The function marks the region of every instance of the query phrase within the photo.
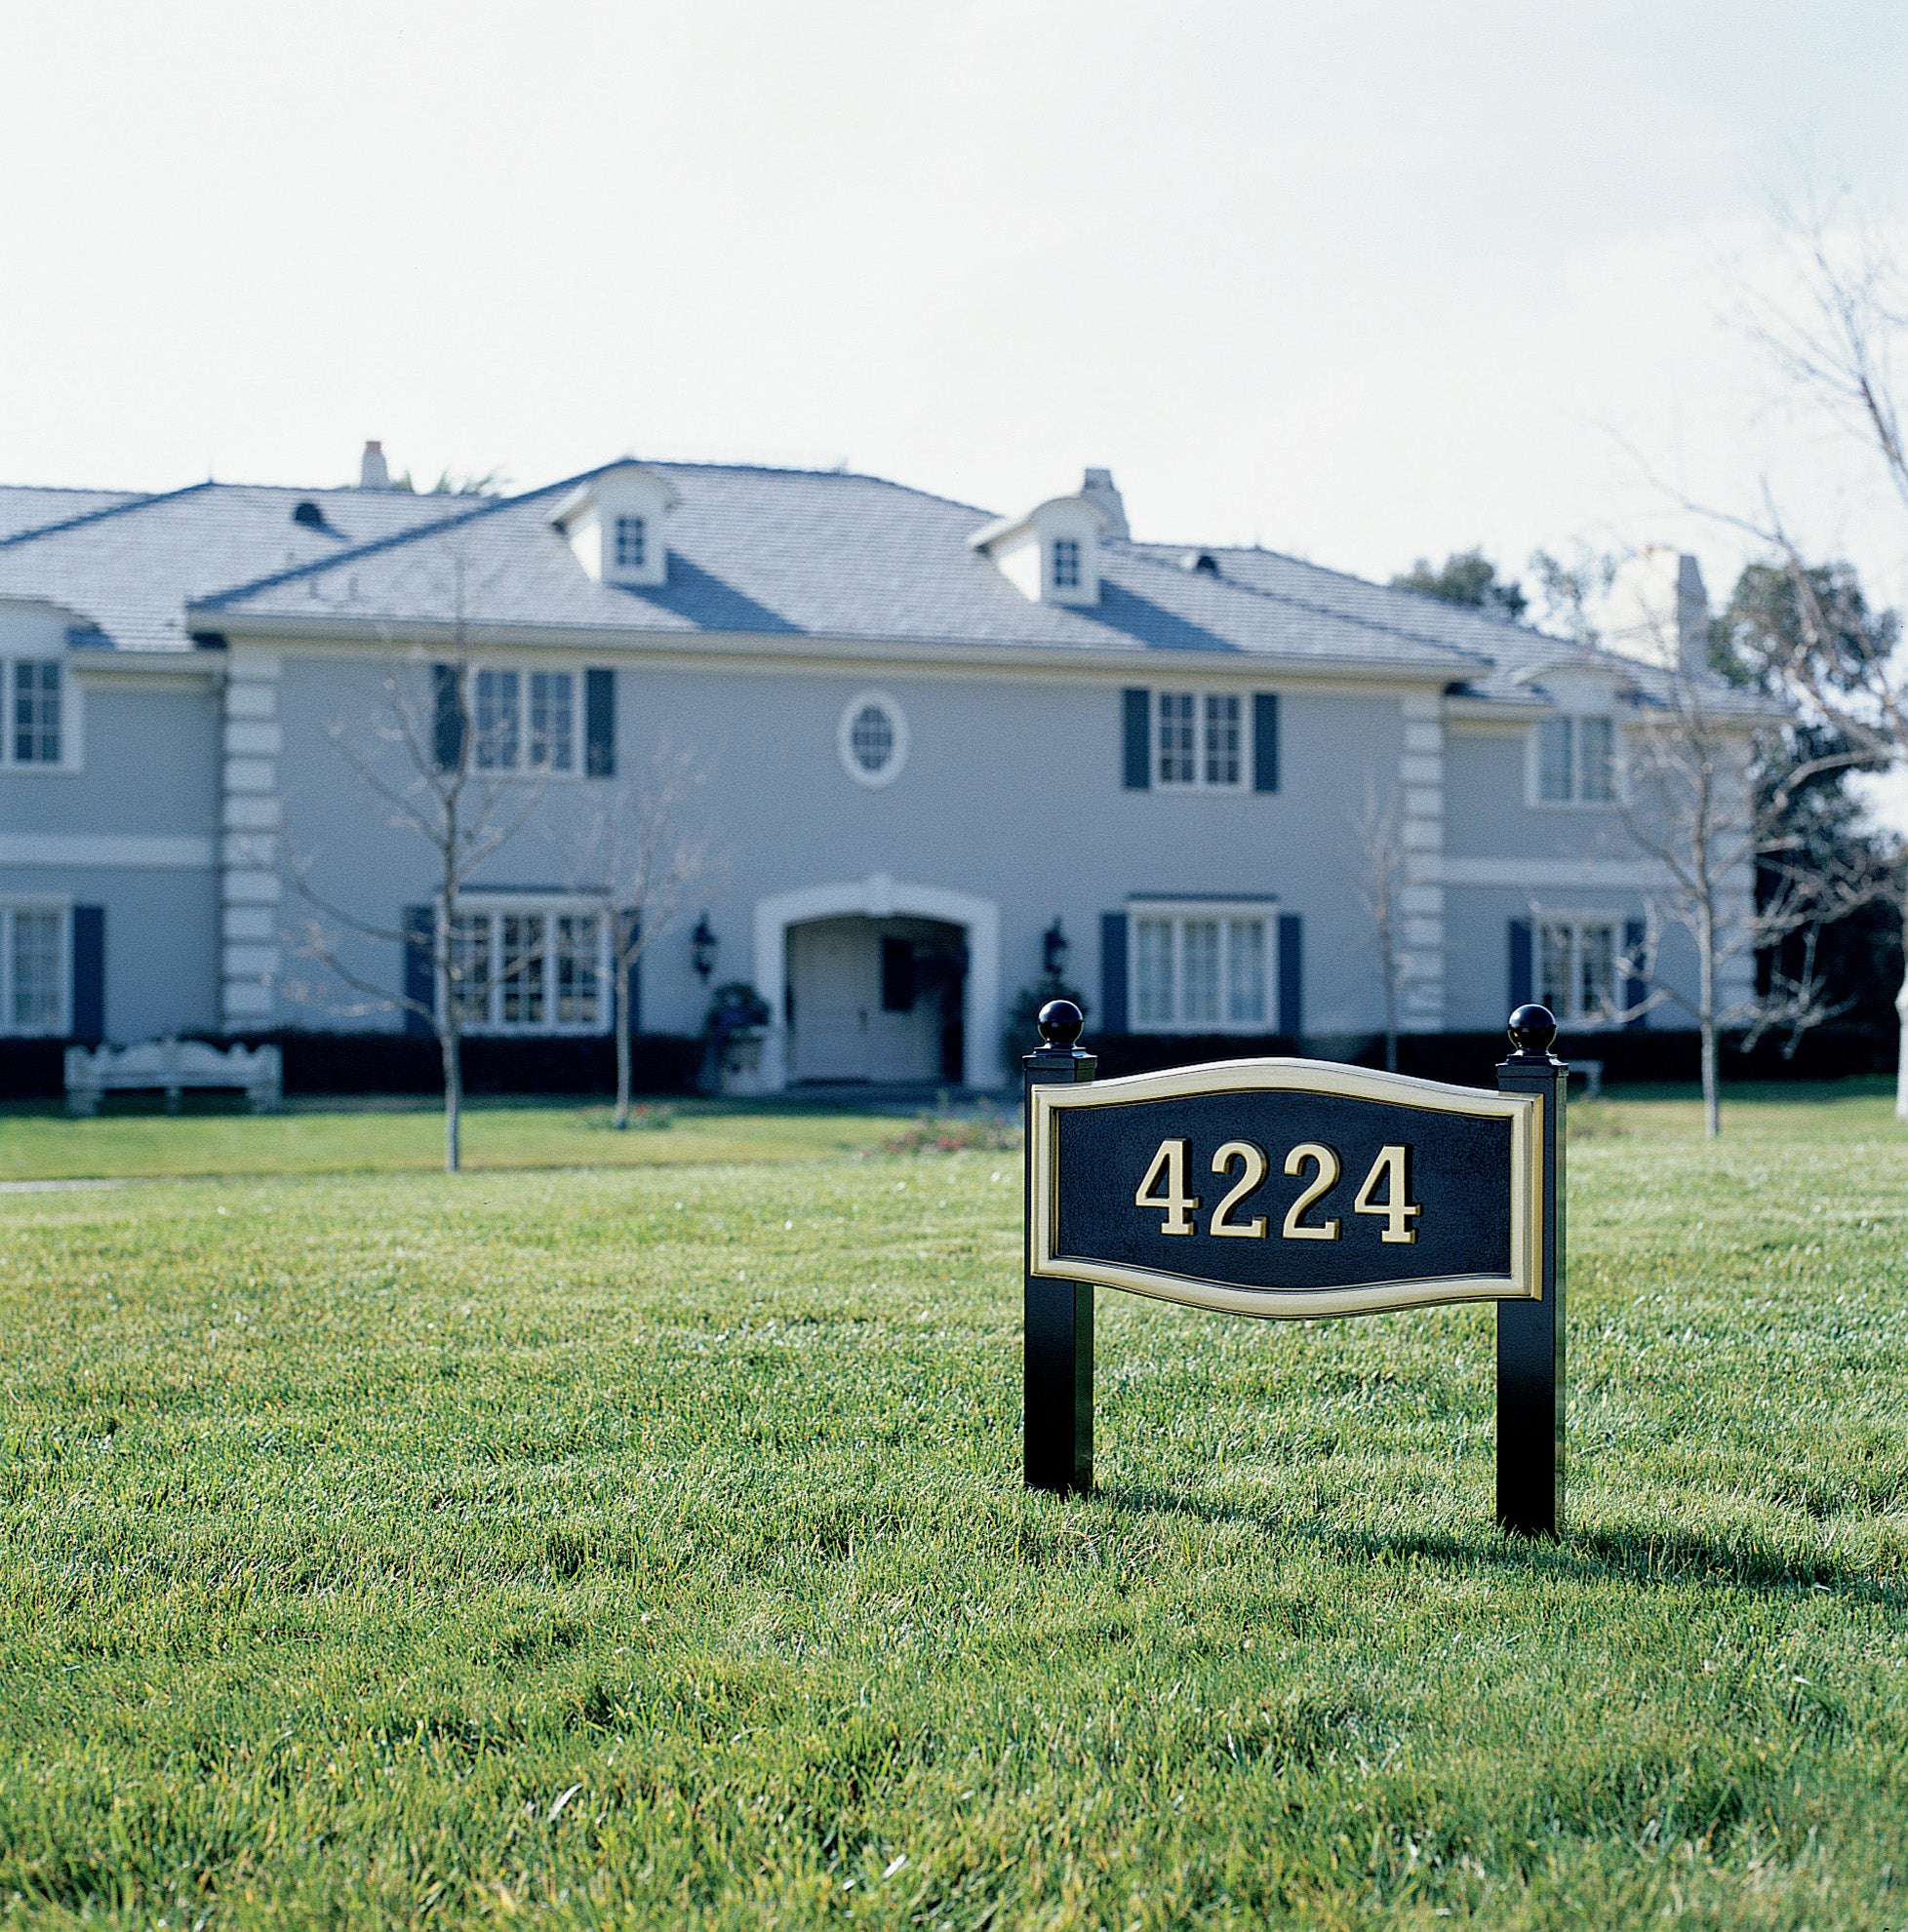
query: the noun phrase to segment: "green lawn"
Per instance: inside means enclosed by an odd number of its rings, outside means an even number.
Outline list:
[[[442,1109],[425,1101],[366,1104],[305,1102],[274,1116],[254,1118],[221,1097],[170,1119],[150,1104],[121,1105],[93,1119],[70,1121],[51,1106],[0,1112],[0,1181],[39,1178],[428,1172],[443,1167]],[[755,1106],[706,1101],[640,1103],[635,1126],[614,1131],[608,1105],[479,1101],[465,1105],[462,1161],[468,1169],[750,1163],[840,1153],[872,1144],[900,1124],[876,1117],[784,1104]]]
[[[1697,1141],[1692,1102],[1621,1100],[1580,1110],[1572,1159],[1571,1531],[1561,1547],[1509,1544],[1491,1527],[1491,1313],[1456,1308],[1320,1324],[1249,1323],[1101,1294],[1098,1495],[1030,1498],[1018,1482],[1017,1155],[846,1156],[893,1124],[801,1115],[708,1115],[623,1138],[552,1109],[480,1114],[470,1175],[284,1170],[417,1166],[429,1115],[0,1123],[6,1174],[230,1168],[230,1176],[0,1197],[0,1919],[200,1929],[259,1923],[1021,1926],[1869,1926],[1908,1925],[1908,1141],[1876,1089],[1731,1098],[1720,1148]]]

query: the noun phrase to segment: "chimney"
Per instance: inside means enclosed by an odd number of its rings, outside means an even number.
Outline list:
[[[1087,468],[1080,494],[1096,505],[1107,515],[1109,522],[1106,533],[1120,539],[1129,539],[1131,534],[1121,494],[1114,483],[1109,468]]]
[[[1696,557],[1662,546],[1645,547],[1621,566],[1612,580],[1606,608],[1604,642],[1609,650],[1659,668],[1695,674],[1708,663],[1709,604]]]
[[[361,466],[360,488],[366,490],[388,490],[390,486],[388,469],[379,441],[368,440],[365,446]]]

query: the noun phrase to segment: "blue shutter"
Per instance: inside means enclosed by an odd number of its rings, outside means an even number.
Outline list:
[[[104,1037],[104,908],[97,905],[76,905],[72,912],[71,950],[71,1027],[73,1039],[88,1045],[99,1045]]]
[[[405,907],[403,923],[404,938],[404,990],[408,1000],[417,1002],[424,1011],[407,1005],[404,1010],[404,1029],[407,1033],[428,1035],[435,1030],[425,1014],[435,1012],[435,980],[434,958],[435,918],[431,905]]]
[[[1508,930],[1508,983],[1510,1011],[1532,1001],[1532,936],[1530,920],[1511,920]]]
[[[1642,921],[1628,921],[1624,928],[1624,950],[1626,958],[1640,961],[1647,933]],[[1622,997],[1625,1008],[1635,1008],[1647,998],[1649,989],[1646,980],[1638,974],[1625,973]],[[1625,1023],[1628,1029],[1643,1029],[1647,1023],[1648,1014],[1637,1010]]]
[[[436,765],[440,771],[455,771],[462,758],[464,723],[459,666],[437,662],[432,665],[434,714],[433,729],[433,746]]]
[[[616,706],[616,683],[614,669],[593,667],[585,670],[586,776],[609,777],[615,774]]]
[[[1253,696],[1253,790],[1259,793],[1276,793],[1280,787],[1279,700],[1276,692],[1257,692]]]
[[[1126,789],[1149,789],[1150,692],[1144,689],[1126,689],[1123,692],[1124,740],[1124,785]]]
[[[642,1015],[640,973],[642,958],[638,955],[630,959],[620,992],[627,1003],[632,1036],[641,1031]],[[622,950],[622,941],[633,945],[640,936],[641,923],[639,911],[627,908],[617,916],[616,931],[613,933],[613,956],[612,970],[614,979],[616,956]],[[616,994],[613,987],[613,1000]]]
[[[1297,914],[1280,914],[1278,920],[1278,1027],[1280,1035],[1296,1042],[1303,1037],[1303,981],[1302,920]]]
[[[1101,1007],[1104,1031],[1113,1034],[1128,1032],[1128,918],[1125,912],[1108,912],[1101,915]]]

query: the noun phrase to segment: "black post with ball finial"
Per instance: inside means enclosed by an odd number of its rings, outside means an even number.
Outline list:
[[[1035,1277],[1027,1271],[1024,1281],[1024,1476],[1026,1486],[1063,1494],[1089,1492],[1093,1486],[1093,1287],[1089,1283]],[[1077,1004],[1056,999],[1042,1006],[1037,1020],[1042,1045],[1023,1057],[1023,1116],[1026,1126],[1024,1223],[1030,1244],[1032,1225],[1031,1093],[1035,1084],[1090,1083],[1096,1072],[1096,1057],[1077,1047],[1085,1019]],[[1030,1272],[1032,1256],[1029,1244],[1024,1260]]]
[[[1542,1298],[1497,1302],[1497,1421],[1496,1516],[1501,1527],[1524,1535],[1557,1537],[1563,1530],[1565,1502],[1566,1326],[1566,1229],[1564,1172],[1569,1065],[1551,1052],[1559,1029],[1554,1015],[1541,1005],[1524,1005],[1509,1016],[1512,1052],[1496,1069],[1500,1092],[1538,1095],[1543,1100],[1541,1132]]]

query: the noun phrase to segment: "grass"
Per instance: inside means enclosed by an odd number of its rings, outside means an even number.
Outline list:
[[[842,1158],[884,1124],[775,1116],[781,1159],[673,1161],[683,1136],[745,1131],[736,1116],[629,1137],[538,1124],[524,1148],[608,1147],[598,1164],[467,1174],[275,1172],[0,1199],[0,1919],[115,1926],[528,1921],[576,1925],[1830,1927],[1908,1924],[1908,1150],[1884,1094],[1788,1095],[1730,1105],[1720,1148],[1691,1137],[1689,1103],[1617,1099],[1580,1110],[1572,1158],[1570,1532],[1561,1547],[1510,1544],[1491,1528],[1491,1314],[1457,1308],[1319,1324],[1255,1324],[1101,1295],[1098,1495],[1067,1503],[1023,1493],[1017,1476],[1017,1156],[987,1151]],[[235,1166],[283,1166],[292,1120],[220,1123]],[[48,1168],[65,1123],[13,1120],[4,1159]],[[372,1166],[382,1116],[321,1127]],[[135,1122],[157,1164],[202,1122]]]
[[[190,1095],[180,1116],[171,1119],[148,1103],[118,1103],[95,1118],[69,1122],[52,1106],[0,1111],[0,1179],[431,1172],[443,1168],[442,1109],[427,1101],[360,1104],[305,1101],[273,1116],[251,1117],[223,1098],[195,1106]],[[648,1103],[627,1131],[614,1131],[608,1105],[468,1101],[462,1121],[462,1163],[469,1170],[743,1163],[810,1158],[870,1146],[894,1125],[864,1114],[774,1103],[756,1105],[704,1101]]]

